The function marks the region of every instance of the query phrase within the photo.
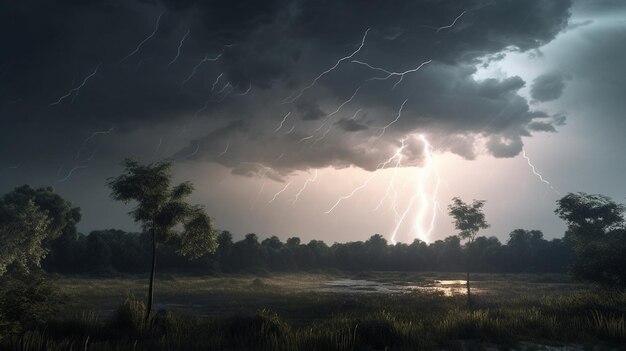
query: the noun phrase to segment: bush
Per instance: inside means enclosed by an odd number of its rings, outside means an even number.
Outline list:
[[[23,330],[34,328],[43,325],[57,313],[60,300],[59,295],[40,274],[25,274],[18,273],[5,275],[1,280],[0,285],[2,287],[0,291],[0,337],[4,334],[19,332]]]
[[[143,331],[145,326],[144,320],[146,311],[146,306],[144,302],[135,298],[132,294],[118,307],[113,320],[114,327],[132,334],[137,334]]]
[[[273,311],[263,309],[258,311],[253,315],[242,315],[233,317],[226,321],[224,330],[226,338],[234,344],[239,346],[244,345],[249,345],[272,344],[286,338],[290,332],[290,325],[284,321]]]
[[[375,349],[385,349],[393,346],[399,340],[399,336],[393,324],[389,320],[382,318],[378,319],[370,319],[362,321],[355,326],[355,340],[357,344]]]

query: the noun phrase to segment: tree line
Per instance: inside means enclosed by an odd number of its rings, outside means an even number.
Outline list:
[[[354,271],[366,270],[393,271],[465,271],[467,263],[465,250],[469,249],[472,272],[525,272],[529,273],[566,272],[573,261],[574,255],[571,243],[562,239],[545,240],[541,231],[518,229],[509,234],[509,239],[503,244],[497,237],[478,237],[469,245],[463,245],[458,236],[451,236],[428,244],[417,239],[410,244],[398,243],[391,246],[380,233],[373,235],[367,240],[327,245],[324,241],[314,240],[304,243],[297,237],[289,238],[284,242],[275,236],[261,240],[256,234],[250,233],[242,240],[234,241],[231,232],[223,231],[217,236],[218,245],[215,252],[206,254],[196,259],[190,259],[176,254],[177,243],[165,242],[158,246],[159,270],[163,272],[199,274],[238,272],[258,273],[263,271],[284,272],[326,270],[330,269]],[[55,241],[50,253],[43,262],[45,271],[69,274],[87,274],[144,273],[150,271],[151,253],[151,241],[148,234],[126,232],[112,229],[91,232],[87,235],[73,233]]]

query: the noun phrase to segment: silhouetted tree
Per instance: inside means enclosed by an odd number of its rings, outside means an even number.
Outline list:
[[[544,247],[546,242],[543,238],[543,233],[538,230],[532,230],[516,229],[509,234],[509,239],[507,243],[507,251],[510,265],[510,269],[516,272],[532,272],[537,270],[538,256],[543,253]]]
[[[234,268],[238,270],[258,268],[267,268],[266,256],[266,252],[259,242],[257,234],[251,233],[245,235],[245,239],[234,244],[232,252]]]
[[[475,258],[475,264],[474,268],[482,272],[492,272],[497,269],[502,267],[502,263],[505,258],[500,241],[495,237],[477,237],[471,247],[468,247],[469,252],[469,256]]]
[[[198,258],[209,252],[213,252],[216,248],[215,234],[210,219],[202,206],[189,204],[184,200],[194,191],[191,183],[187,182],[171,187],[171,162],[160,162],[155,164],[141,165],[134,160],[126,159],[123,163],[125,169],[123,174],[115,178],[110,178],[107,183],[112,190],[111,196],[115,199],[127,203],[134,201],[138,204],[130,213],[136,222],[141,223],[144,232],[150,233],[152,244],[152,262],[151,266],[148,293],[148,300],[145,319],[149,318],[153,302],[153,292],[156,264],[157,242],[176,241],[178,248],[178,253],[193,258]],[[176,227],[181,224],[183,228],[181,232],[176,232]]]
[[[448,206],[449,213],[454,219],[455,228],[460,231],[458,235],[460,239],[464,239],[467,240],[467,248],[471,247],[480,229],[485,229],[489,227],[482,209],[485,203],[485,200],[473,200],[473,204],[467,204],[457,197],[452,198],[452,204]],[[470,260],[469,251],[468,249],[467,277],[466,281],[467,285],[467,289],[468,303],[471,303],[470,290]]]
[[[33,188],[27,184],[16,188],[3,196],[3,203],[15,206],[24,206],[27,202],[32,201],[35,206],[49,217],[50,221],[47,231],[47,238],[51,240],[55,239],[64,234],[72,235],[76,234],[76,224],[81,220],[80,208],[76,207],[72,207],[72,203],[55,193],[52,187]]]
[[[613,201],[608,197],[601,195],[581,193],[570,193],[558,200],[555,213],[561,218],[567,222],[568,227],[564,239],[571,241],[576,254],[576,258],[571,268],[573,275],[580,279],[596,282],[605,286],[626,286],[626,242],[626,230],[624,216],[626,207]]]
[[[386,269],[386,260],[388,253],[388,247],[386,239],[380,234],[375,234],[370,237],[365,243],[367,252],[367,255],[369,258],[368,264],[370,265],[369,269]]]
[[[233,241],[232,234],[228,231],[223,231],[217,236],[218,247],[216,253],[216,257],[221,266],[222,271],[227,271],[232,268],[232,262],[231,258],[233,245]]]

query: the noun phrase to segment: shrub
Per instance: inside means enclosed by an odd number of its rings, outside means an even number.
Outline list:
[[[42,325],[56,314],[60,300],[60,296],[48,283],[42,275],[36,274],[11,274],[3,277],[0,283],[1,288],[0,293],[0,337],[4,334],[6,334],[36,327]]]
[[[133,295],[130,295],[118,308],[114,316],[113,323],[115,327],[123,331],[127,331],[134,334],[142,332],[145,326],[144,319],[146,311],[146,306],[144,302],[135,298]]]

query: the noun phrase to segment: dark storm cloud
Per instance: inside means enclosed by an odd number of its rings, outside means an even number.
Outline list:
[[[296,108],[301,117],[299,117],[303,120],[317,120],[324,116],[325,114],[319,107],[318,105],[312,102],[305,101],[301,101],[296,103]]]
[[[533,80],[530,92],[533,100],[543,102],[555,100],[561,96],[565,87],[565,80],[568,78],[561,72],[556,71],[542,74]]]
[[[534,131],[555,132],[556,132],[556,130],[553,124],[544,122],[534,121],[528,124],[528,129]]]
[[[521,138],[519,136],[515,136],[508,138],[497,136],[493,136],[488,140],[486,145],[489,150],[494,156],[499,157],[512,157],[518,155],[522,151],[523,145]]]
[[[361,131],[365,130],[369,128],[367,125],[357,121],[353,119],[346,119],[344,118],[335,123],[335,125],[339,126],[341,129],[347,132],[354,132]]]
[[[176,157],[218,162],[233,169],[236,174],[261,174],[267,166],[275,168],[277,178],[299,168],[357,166],[372,170],[398,148],[398,140],[411,132],[422,132],[441,142],[434,146],[473,159],[477,143],[488,140],[487,150],[497,157],[511,157],[521,150],[521,137],[536,131],[554,131],[555,120],[539,116],[517,92],[526,83],[519,77],[478,81],[472,76],[481,60],[512,50],[528,51],[548,42],[567,26],[571,1],[402,1],[386,4],[376,2],[288,0],[229,2],[225,1],[134,1],[109,0],[84,2],[64,1],[51,3],[38,1],[4,2],[0,5],[0,31],[6,54],[0,62],[0,112],[5,126],[0,133],[1,158],[7,163],[16,163],[25,158],[46,162],[72,156],[85,138],[96,130],[117,127],[100,154],[113,160],[135,153],[129,139],[156,145],[164,137],[189,146],[169,150]],[[398,74],[379,81],[387,73],[345,60],[292,103],[282,103],[287,96],[294,96],[318,76],[357,48],[367,28],[371,29],[362,48],[353,58],[394,73],[413,69],[429,59],[433,61],[416,72],[406,74],[397,86]],[[50,105],[79,85],[98,67],[97,72],[75,93],[55,105]],[[360,107],[368,116],[367,121],[348,120]],[[273,130],[289,111],[293,113],[279,132]],[[152,33],[161,14],[155,35],[144,42],[135,53],[123,61]],[[406,108],[395,122],[400,104],[407,98]],[[439,30],[464,12],[454,26]],[[180,48],[180,58],[168,66]],[[188,30],[190,34],[181,46],[181,40]],[[353,100],[346,102],[360,88]]]
[[[613,13],[617,10],[624,11],[624,2],[621,0],[599,0],[595,1],[578,1],[574,4],[577,11],[583,13],[602,14]]]

